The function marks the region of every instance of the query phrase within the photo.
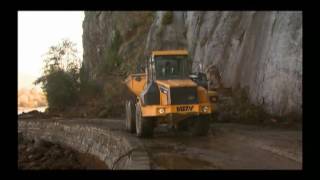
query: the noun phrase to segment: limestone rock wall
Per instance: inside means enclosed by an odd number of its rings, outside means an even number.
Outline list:
[[[94,68],[98,66],[99,62],[108,61],[100,50],[112,45],[112,38],[116,29],[120,31],[121,36],[124,37],[120,47],[117,53],[127,62],[143,63],[147,56],[153,49],[167,49],[178,48],[188,49],[194,61],[194,71],[202,71],[207,73],[209,79],[213,79],[210,69],[214,68],[221,77],[221,81],[224,87],[235,89],[244,88],[248,94],[251,102],[261,106],[270,113],[276,115],[286,115],[291,113],[302,114],[302,12],[274,11],[260,11],[256,12],[250,11],[175,11],[171,12],[157,11],[155,12],[87,12],[83,24],[84,65],[90,69],[90,74],[94,77]]]

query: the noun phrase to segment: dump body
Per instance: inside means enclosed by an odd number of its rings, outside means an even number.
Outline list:
[[[142,92],[143,91],[146,84],[146,74],[144,73],[141,73],[137,74],[133,74],[129,75],[125,81],[125,83],[130,90],[131,91],[137,96],[139,96]]]

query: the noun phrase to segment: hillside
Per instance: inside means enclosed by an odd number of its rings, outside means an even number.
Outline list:
[[[213,87],[218,84],[214,75],[220,75],[220,85],[235,92],[241,89],[246,93],[250,103],[263,108],[267,112],[275,116],[302,115],[302,12],[229,12],[219,11],[199,12],[188,11],[166,12],[162,11],[152,12],[85,12],[85,17],[83,24],[84,67],[89,77],[104,86],[106,92],[118,91],[109,89],[117,87],[118,81],[123,80],[127,74],[137,71],[137,64],[144,64],[148,54],[154,49],[188,49],[194,62],[194,71],[201,71],[206,72]],[[116,99],[117,93],[112,93]]]

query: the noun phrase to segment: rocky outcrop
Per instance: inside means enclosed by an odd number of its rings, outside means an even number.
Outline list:
[[[111,62],[115,59],[122,62],[112,62],[116,65],[110,68],[120,68],[133,70],[131,65],[143,62],[143,58],[144,48],[149,28],[153,19],[153,12],[134,12],[132,11],[128,12],[124,11],[120,12],[89,12],[85,12],[85,18],[83,24],[83,47],[84,51],[83,58],[83,64],[86,70],[89,74],[90,78],[95,79],[99,79],[98,75],[100,70],[104,70],[106,69],[101,69],[106,62]],[[114,54],[119,55],[119,58],[115,58]]]
[[[86,12],[83,25],[84,65],[94,79],[95,68],[99,67],[99,63],[110,60],[103,49],[109,49],[118,30],[122,41],[116,51],[126,64],[133,65],[129,71],[132,71],[135,64],[143,63],[147,55],[154,49],[167,49],[178,48],[188,49],[194,62],[193,70],[206,72],[209,78],[213,80],[213,75],[218,74],[221,78],[221,84],[225,87],[235,89],[245,89],[251,102],[262,107],[270,113],[274,115],[302,114],[302,12],[265,12],[261,11],[255,12],[206,11],[170,12],[159,11],[157,12]],[[212,73],[211,69],[215,69],[215,73]]]

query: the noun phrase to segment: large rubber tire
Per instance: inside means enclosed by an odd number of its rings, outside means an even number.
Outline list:
[[[191,134],[194,136],[206,136],[208,134],[210,127],[210,120],[208,116],[197,116],[193,118],[192,119]]]
[[[136,132],[136,128],[135,111],[135,107],[134,103],[130,100],[128,100],[125,105],[126,109],[126,130],[131,133],[135,133]]]
[[[141,108],[139,104],[137,104],[136,107],[136,133],[138,137],[146,138],[154,136],[153,135],[154,123],[154,119],[152,118],[146,117],[142,117]]]

